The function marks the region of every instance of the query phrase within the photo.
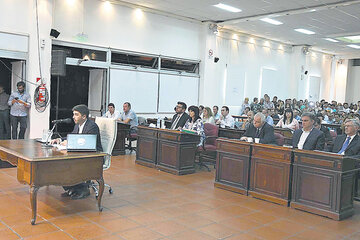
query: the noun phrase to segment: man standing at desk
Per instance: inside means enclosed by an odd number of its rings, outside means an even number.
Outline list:
[[[73,118],[75,125],[72,134],[97,134],[97,140],[96,147],[97,151],[102,151],[102,147],[100,137],[100,133],[99,128],[96,123],[88,118],[89,114],[89,108],[85,105],[78,105],[72,108],[73,114]],[[65,193],[62,194],[63,197],[69,196],[73,199],[80,199],[85,198],[90,195],[90,191],[87,183],[82,183],[72,186],[68,186],[64,187]],[[59,138],[52,140],[52,144],[54,143],[66,145],[68,140]]]
[[[251,138],[255,139],[259,139],[259,143],[266,144],[275,144],[274,128],[267,123],[265,115],[259,112],[259,113],[255,114],[253,121],[253,124],[251,124],[244,134],[244,136],[240,138],[240,140],[247,141]]]
[[[226,128],[234,128],[235,122],[234,118],[229,114],[229,108],[227,106],[223,106],[221,110],[221,114],[220,119],[215,123],[221,126],[219,127]]]
[[[118,119],[120,116],[120,112],[116,110],[115,109],[115,105],[113,103],[109,103],[108,106],[108,110],[105,114],[106,119],[107,118]]]
[[[324,148],[325,140],[324,133],[322,132],[318,129],[314,127],[315,122],[316,118],[314,114],[310,112],[307,112],[303,113],[301,118],[302,122],[302,129],[298,129],[294,132],[292,142],[294,148],[302,149],[307,150],[323,150]]]
[[[184,127],[185,124],[190,117],[189,116],[186,112],[185,114],[187,107],[187,105],[183,102],[178,101],[176,106],[175,109],[176,113],[172,118],[170,130],[171,129],[173,130]]]
[[[119,121],[126,124],[130,124],[130,133],[137,133],[138,119],[134,111],[131,110],[131,105],[129,102],[125,102],[123,105],[123,112],[120,116]]]
[[[12,93],[9,98],[8,103],[9,106],[11,107],[10,112],[10,119],[12,130],[12,139],[24,139],[25,132],[27,127],[27,120],[28,110],[31,106],[31,100],[30,95],[26,92],[25,91],[25,83],[21,81],[17,83],[17,91]],[[18,125],[20,122],[20,129],[18,137],[17,134]]]

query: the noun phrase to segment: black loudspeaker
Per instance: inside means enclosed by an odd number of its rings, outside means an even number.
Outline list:
[[[55,38],[57,38],[60,34],[61,33],[54,29],[51,29],[50,33],[50,37],[51,36]]]
[[[66,76],[66,52],[62,50],[52,50],[52,54],[51,71],[51,75],[58,76]]]
[[[216,58],[215,56],[214,61],[216,64],[219,60],[219,58],[217,57]]]

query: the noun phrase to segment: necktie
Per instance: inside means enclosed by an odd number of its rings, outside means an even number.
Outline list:
[[[342,154],[346,149],[348,146],[350,142],[351,137],[350,136],[346,138],[346,140],[343,145],[341,149],[338,153],[338,154]]]
[[[180,115],[177,115],[177,116],[171,127],[171,129],[175,129],[176,126],[180,118]]]
[[[260,134],[260,130],[261,129],[257,128],[255,138],[259,138]]]

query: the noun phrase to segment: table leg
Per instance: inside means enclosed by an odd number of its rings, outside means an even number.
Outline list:
[[[102,211],[103,209],[101,205],[102,196],[104,191],[104,181],[102,177],[101,179],[97,180],[97,181],[99,185],[98,201],[98,205],[99,211]]]
[[[32,211],[32,215],[31,224],[34,225],[35,225],[36,218],[37,206],[37,194],[39,187],[35,186],[31,186],[30,189],[30,200]]]

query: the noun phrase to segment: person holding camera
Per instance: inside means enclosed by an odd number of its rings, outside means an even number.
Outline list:
[[[17,91],[13,92],[10,96],[8,102],[9,107],[10,105],[10,121],[12,129],[11,134],[12,132],[12,139],[24,139],[25,132],[27,127],[27,122],[28,110],[31,106],[31,100],[30,95],[26,92],[25,91],[25,83],[21,81],[17,83]],[[20,122],[20,127],[19,134],[17,134],[18,132],[18,126]]]

